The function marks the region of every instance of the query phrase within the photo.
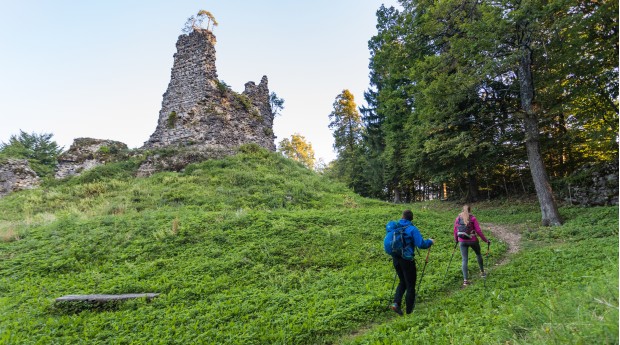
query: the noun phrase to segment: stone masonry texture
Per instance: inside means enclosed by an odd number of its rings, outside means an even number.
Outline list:
[[[258,86],[253,82],[246,83],[244,91],[240,94],[233,91],[218,79],[215,63],[215,37],[210,30],[195,28],[191,33],[182,35],[178,38],[169,85],[164,94],[156,130],[144,144],[143,149],[153,149],[169,147],[180,147],[202,149],[227,150],[236,148],[244,144],[255,144],[275,152],[272,110],[269,101],[268,77],[263,76]]]
[[[30,167],[27,160],[23,159],[2,159],[0,162],[0,197],[19,190],[36,188],[41,181],[37,175]]]

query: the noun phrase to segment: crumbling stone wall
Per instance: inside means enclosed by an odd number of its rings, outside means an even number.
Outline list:
[[[569,186],[569,194],[565,196],[565,201],[575,205],[590,206],[618,205],[619,199],[619,175],[618,162],[612,162],[598,165],[592,164],[586,164],[572,175],[579,176],[578,180],[578,184]]]
[[[40,180],[36,173],[30,167],[26,159],[0,159],[0,197],[1,197],[15,191],[34,188],[39,185]]]
[[[59,179],[80,174],[82,172],[103,164],[123,158],[128,150],[127,145],[121,142],[110,140],[87,138],[76,138],[68,150],[58,157],[58,166],[55,174],[55,178]]]
[[[239,147],[240,145],[253,143],[275,152],[272,110],[269,101],[268,77],[263,77],[258,85],[253,82],[246,83],[244,91],[240,94],[235,92],[218,80],[215,64],[215,36],[208,30],[195,28],[189,35],[181,35],[176,44],[177,52],[174,56],[170,82],[164,95],[156,129],[144,145],[143,149],[150,149],[174,146],[216,149],[224,150]]]

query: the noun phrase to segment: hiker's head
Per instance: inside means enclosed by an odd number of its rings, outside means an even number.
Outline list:
[[[464,204],[466,205],[463,205],[462,213],[465,214],[471,213],[471,208],[468,204]]]
[[[408,220],[411,221],[413,220],[413,214],[411,210],[407,210],[403,211],[402,219]]]

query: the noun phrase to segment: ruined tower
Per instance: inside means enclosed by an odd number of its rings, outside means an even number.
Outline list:
[[[273,128],[273,115],[269,100],[268,78],[264,75],[258,85],[253,82],[246,83],[244,92],[238,94],[218,79],[215,64],[215,46],[216,39],[212,32],[206,29],[194,28],[193,32],[179,36],[176,45],[177,49],[168,87],[164,95],[156,129],[142,148],[159,148],[171,146],[222,149],[233,149],[244,144],[253,143],[275,152]]]

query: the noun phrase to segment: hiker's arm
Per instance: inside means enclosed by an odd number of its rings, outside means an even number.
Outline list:
[[[434,242],[430,239],[424,240],[423,237],[417,228],[414,227],[413,235],[414,241],[415,246],[416,246],[421,249],[426,249],[430,247],[433,243]]]
[[[458,232],[457,228],[458,220],[458,216],[455,220],[453,227],[453,234],[455,242],[458,242],[458,238],[457,233]]]
[[[478,236],[480,236],[483,241],[487,243],[490,241],[484,236],[484,235],[481,230],[481,229],[477,220],[473,215],[472,218],[472,222],[474,226],[474,228]]]

